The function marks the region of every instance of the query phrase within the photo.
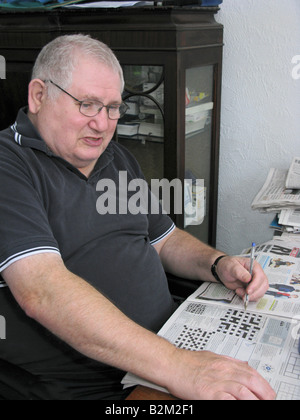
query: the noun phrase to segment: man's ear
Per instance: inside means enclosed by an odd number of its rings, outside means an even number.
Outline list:
[[[29,111],[33,114],[37,114],[39,111],[42,105],[45,101],[47,97],[47,89],[45,84],[42,80],[38,79],[34,79],[29,83],[28,92],[28,101]]]

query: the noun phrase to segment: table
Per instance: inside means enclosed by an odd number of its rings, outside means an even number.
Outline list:
[[[137,386],[132,392],[126,399],[127,401],[144,400],[176,400],[176,398],[169,394],[153,389],[148,388],[143,386]]]

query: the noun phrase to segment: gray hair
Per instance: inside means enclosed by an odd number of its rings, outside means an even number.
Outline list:
[[[73,72],[79,59],[83,55],[94,59],[110,68],[120,76],[121,86],[121,90],[123,93],[124,85],[124,78],[121,66],[113,51],[105,44],[87,35],[77,34],[79,35],[67,35],[61,36],[53,40],[42,49],[37,58],[32,73],[32,79],[51,80],[59,85],[64,89],[68,89],[71,85]],[[53,100],[58,94],[57,89],[50,85],[48,87],[48,95]]]

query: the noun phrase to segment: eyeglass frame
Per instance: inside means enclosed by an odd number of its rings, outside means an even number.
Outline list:
[[[113,121],[116,121],[123,117],[129,109],[129,107],[126,103],[122,102],[121,104],[111,105],[106,105],[106,106],[100,101],[91,100],[90,102],[102,104],[99,108],[97,113],[93,115],[87,115],[83,113],[81,109],[82,105],[86,102],[88,102],[88,100],[84,100],[82,101],[76,98],[51,80],[43,80],[44,83],[51,83],[74,100],[80,105],[79,110],[80,113],[85,116],[90,118],[94,117],[99,114],[102,110],[104,108],[108,109],[107,110],[107,114],[109,119]],[[121,107],[123,104],[125,107],[125,111],[121,113],[120,111],[120,117],[116,118],[111,118],[109,114],[110,109],[114,106],[118,105],[117,106]]]

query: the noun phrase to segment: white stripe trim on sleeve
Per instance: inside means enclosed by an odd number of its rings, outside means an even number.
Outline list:
[[[54,247],[48,246],[49,247],[46,246],[42,247],[38,247],[29,249],[15,254],[11,256],[4,261],[0,263],[0,273],[12,264],[17,261],[30,256],[39,254],[44,253],[55,253],[59,255],[61,255],[59,249]],[[0,283],[0,287],[3,287],[1,285]]]
[[[152,245],[155,245],[162,241],[165,238],[170,234],[176,229],[176,225],[173,223],[171,227],[163,234],[154,240],[150,241],[151,246]]]

